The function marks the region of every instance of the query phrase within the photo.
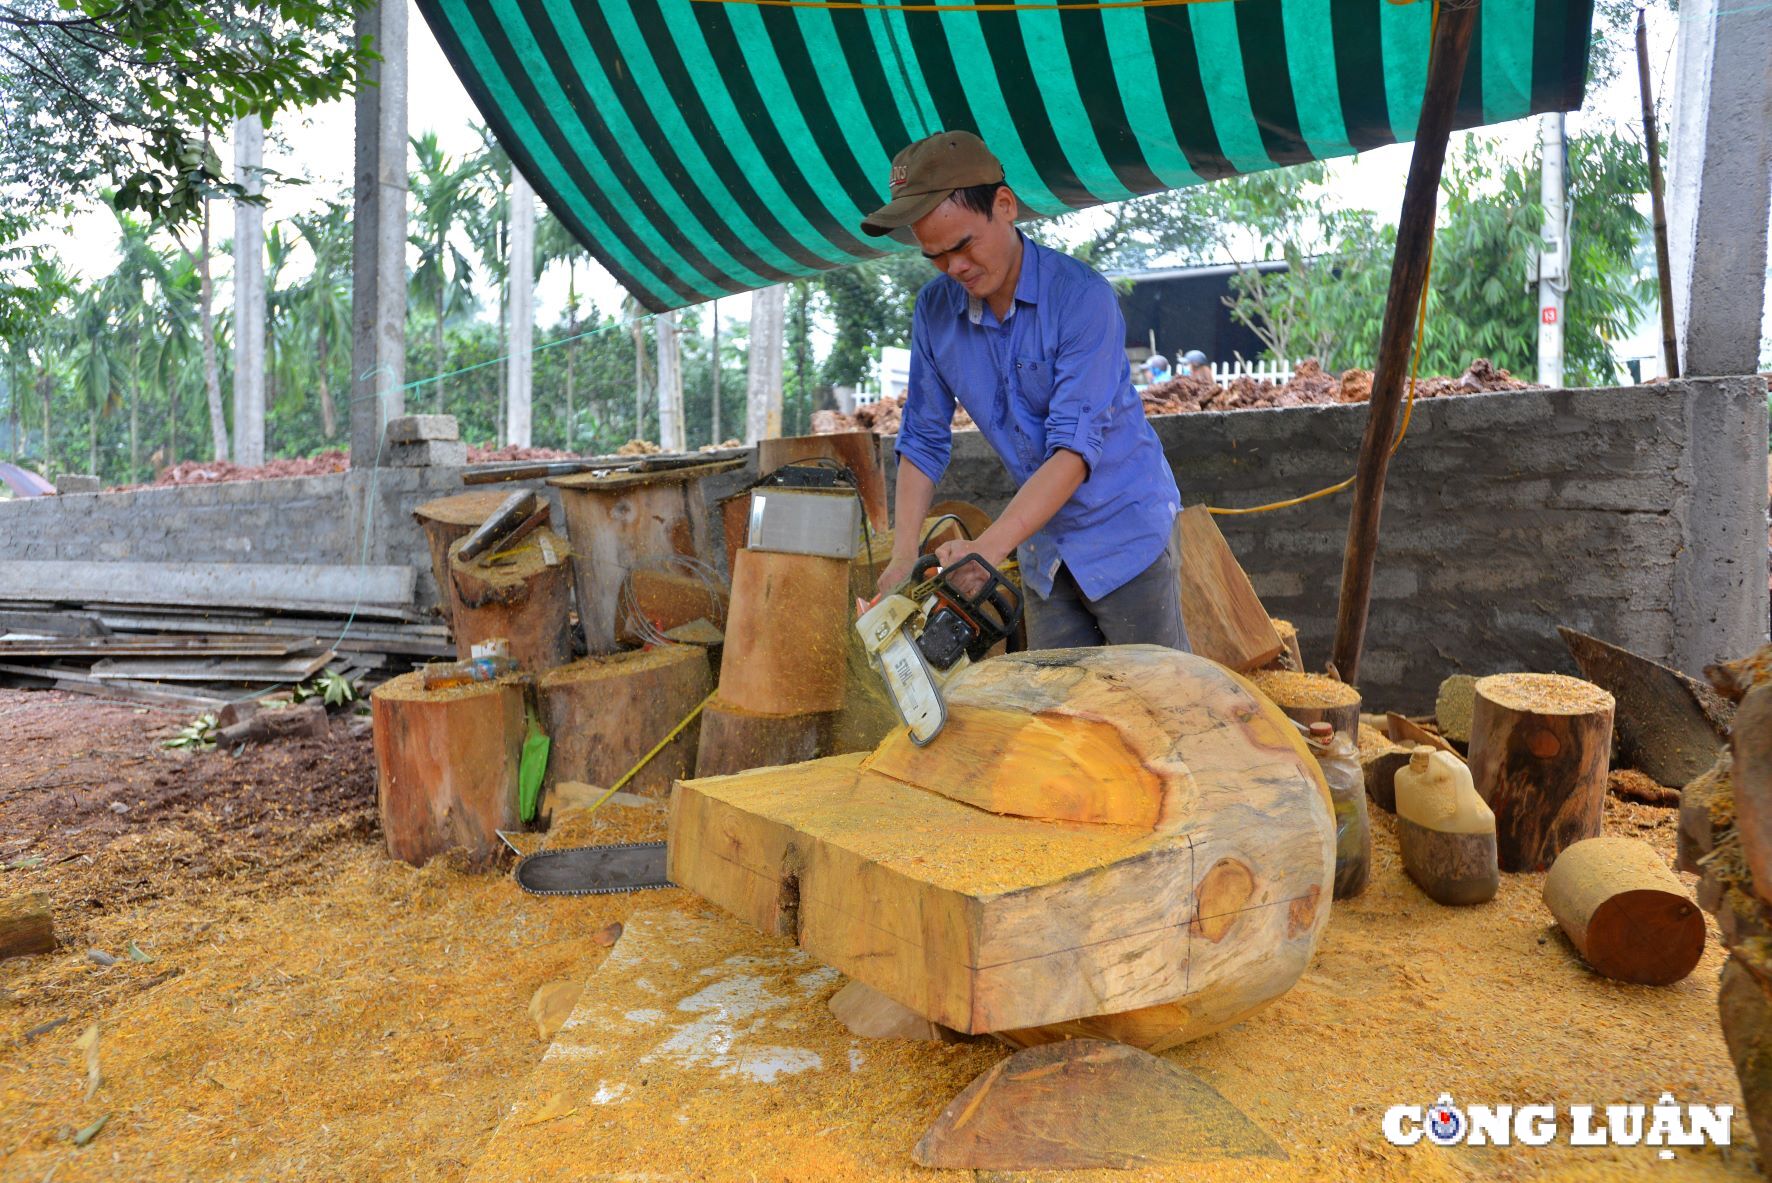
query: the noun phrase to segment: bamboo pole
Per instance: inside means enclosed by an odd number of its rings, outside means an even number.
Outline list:
[[[1369,415],[1358,464],[1345,553],[1333,661],[1343,680],[1356,682],[1367,619],[1380,523],[1385,476],[1406,385],[1413,332],[1426,281],[1441,174],[1480,0],[1462,4],[1442,3],[1436,15],[1423,101],[1397,231],[1397,240],[1369,406]]]
[[[1662,171],[1647,48],[1645,13],[1640,7],[1637,12],[1635,36],[1639,83],[1647,153],[1657,270],[1665,371],[1667,379],[1679,378],[1678,351],[1672,288],[1670,256]]]

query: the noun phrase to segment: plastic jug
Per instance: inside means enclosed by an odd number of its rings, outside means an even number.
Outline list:
[[[1468,768],[1453,755],[1427,746],[1415,747],[1408,766],[1397,771],[1395,781],[1398,830],[1403,865],[1412,880],[1432,899],[1444,905],[1470,905],[1490,900],[1499,888],[1499,877],[1494,814],[1475,790]]]
[[[1336,858],[1333,899],[1346,899],[1357,895],[1366,887],[1371,859],[1371,839],[1364,778],[1353,742],[1324,721],[1310,725],[1307,741],[1323,772],[1330,790],[1336,829]]]

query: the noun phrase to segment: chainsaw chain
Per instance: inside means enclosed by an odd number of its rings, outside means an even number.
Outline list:
[[[519,859],[512,871],[512,877],[521,892],[541,896],[581,896],[605,894],[628,894],[638,891],[670,888],[679,886],[667,880],[660,883],[618,887],[611,887],[538,889],[525,886],[517,873],[529,859],[542,855],[561,855],[587,849],[616,850],[656,848],[656,841],[618,844],[589,844],[568,848],[539,850]]]

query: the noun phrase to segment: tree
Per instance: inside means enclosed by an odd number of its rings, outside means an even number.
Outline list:
[[[210,264],[212,255],[210,200],[204,197],[199,222],[199,250],[193,255],[189,248],[185,248],[188,257],[193,257],[199,278],[199,305],[204,384],[213,459],[225,459],[230,453],[228,431],[221,400],[214,309],[214,289]]]
[[[267,0],[249,5],[207,0],[12,0],[0,8],[0,174],[10,182],[0,190],[0,210],[10,214],[41,213],[113,183],[117,208],[136,211],[165,226],[197,218],[204,195],[220,190],[234,193],[209,142],[240,116],[256,113],[268,120],[280,111],[339,99],[354,92],[374,51],[353,35],[356,0]],[[19,232],[16,223],[0,225],[0,243]]]
[[[408,184],[416,208],[410,224],[409,242],[418,250],[418,260],[409,278],[413,304],[431,312],[434,377],[433,407],[440,413],[443,408],[445,379],[444,327],[447,317],[472,310],[474,303],[471,285],[473,269],[465,254],[451,239],[470,207],[467,187],[474,171],[455,162],[442,150],[434,131],[410,140],[415,162]]]
[[[320,212],[291,219],[313,257],[311,271],[294,292],[293,304],[303,331],[303,343],[313,350],[316,386],[324,441],[333,441],[339,425],[331,387],[333,358],[349,356],[352,328],[351,303],[351,208],[342,202],[328,201]]]

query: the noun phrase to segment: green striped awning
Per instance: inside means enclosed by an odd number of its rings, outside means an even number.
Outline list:
[[[941,129],[974,130],[998,154],[1023,205],[1042,215],[1412,139],[1424,87],[1431,17],[1429,0],[1234,0],[1115,8],[1083,0],[994,5],[861,3],[825,6],[722,0],[419,0],[422,11],[492,129],[550,207],[644,307],[661,311],[868,259],[897,244],[862,236],[857,223],[885,199],[890,157],[907,142]],[[1483,0],[1456,121],[1467,128],[1581,105],[1593,0]]]

